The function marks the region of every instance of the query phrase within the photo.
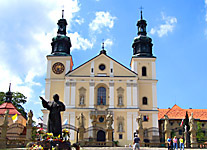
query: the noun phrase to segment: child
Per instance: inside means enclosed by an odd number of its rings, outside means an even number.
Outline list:
[[[181,149],[184,150],[184,143],[183,138],[182,136],[179,140],[180,144],[180,149],[181,150]]]

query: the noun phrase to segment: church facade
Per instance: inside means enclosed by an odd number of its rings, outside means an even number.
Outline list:
[[[157,105],[156,84],[157,84],[155,63],[156,59],[152,52],[152,39],[147,36],[146,28],[147,24],[146,21],[142,17],[142,11],[141,14],[141,19],[137,21],[138,32],[138,36],[134,38],[132,46],[133,50],[133,54],[130,61],[130,69],[109,56],[103,46],[99,54],[78,67],[73,69],[73,60],[70,50],[72,43],[66,33],[67,20],[63,18],[58,21],[58,29],[57,36],[52,39],[52,50],[51,54],[47,56],[47,72],[45,90],[45,98],[51,101],[54,94],[58,94],[66,106],[66,110],[62,114],[62,122],[67,120],[69,124],[78,128],[80,124],[78,118],[82,112],[84,129],[84,140],[89,140],[91,139],[103,142],[107,140],[106,138],[107,123],[106,125],[107,114],[112,115],[113,119],[112,129],[113,127],[113,141],[119,141],[120,146],[121,145],[132,143],[134,132],[138,129],[137,119],[140,115],[142,119],[143,129],[156,128],[158,129],[158,112]],[[145,134],[145,138],[152,140],[160,135],[158,133],[153,131]],[[76,131],[71,130],[70,140],[75,142],[77,137]],[[49,112],[43,109],[43,121],[46,125]],[[98,126],[97,130],[88,130]]]

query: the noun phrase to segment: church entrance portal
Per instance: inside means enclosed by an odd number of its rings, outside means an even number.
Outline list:
[[[105,132],[103,130],[99,130],[97,133],[97,141],[101,141],[104,142],[106,140],[105,136]]]

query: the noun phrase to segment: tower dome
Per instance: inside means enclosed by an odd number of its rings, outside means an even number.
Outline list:
[[[141,12],[141,18],[142,19],[138,20],[137,24],[138,30],[138,37],[135,37],[132,45],[133,51],[133,56],[136,57],[153,57],[152,50],[152,45],[153,47],[152,40],[151,38],[147,36],[146,27],[147,25],[146,20],[143,19],[142,14],[142,10]]]
[[[70,49],[72,45],[71,44],[70,37],[66,36],[66,30],[67,22],[65,18],[64,20],[64,10],[62,10],[62,17],[59,21],[58,19],[58,27],[57,36],[52,39],[52,44],[51,42],[52,47],[52,51],[51,53],[52,55],[61,56],[66,56],[70,55]]]

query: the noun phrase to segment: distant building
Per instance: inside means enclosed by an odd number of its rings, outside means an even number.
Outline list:
[[[147,24],[141,15],[141,19],[137,21],[138,32],[138,36],[134,38],[132,46],[133,50],[133,54],[130,61],[129,59],[131,69],[126,67],[116,60],[109,56],[104,48],[104,43],[98,55],[88,60],[73,70],[73,60],[70,51],[73,42],[66,34],[66,29],[67,21],[63,18],[58,21],[58,35],[52,39],[52,51],[50,55],[47,55],[47,71],[45,91],[45,99],[52,100],[54,94],[58,94],[66,106],[66,110],[62,115],[62,123],[67,119],[69,124],[78,127],[78,121],[76,117],[83,113],[84,117],[84,124],[85,132],[84,137],[86,141],[91,138],[98,142],[106,142],[106,117],[109,112],[113,115],[113,139],[114,141],[118,140],[120,145],[132,143],[134,133],[137,129],[138,125],[136,121],[138,116],[142,116],[143,124],[143,129],[154,128],[158,129],[158,114],[157,103],[156,84],[157,84],[155,63],[156,59],[152,52],[152,39],[147,36],[146,28]],[[159,136],[153,129],[146,137],[151,141]],[[43,111],[43,123],[47,125],[48,111],[44,109]],[[71,130],[71,141],[76,141],[76,133]],[[100,127],[95,134],[92,134],[92,126]],[[132,53],[120,48],[120,53]],[[75,59],[82,59],[80,57]]]
[[[16,119],[15,123],[19,123],[25,126],[26,126],[26,118],[24,118],[20,112],[19,113],[15,106],[11,103],[12,99],[12,93],[10,89],[11,85],[10,83],[9,88],[9,89],[5,96],[6,96],[5,101],[5,103],[1,104],[0,107],[0,125],[4,124],[3,123],[4,117],[6,110],[9,110],[8,123],[9,126],[14,123],[12,119],[12,115],[13,116],[17,114],[17,121]]]
[[[12,119],[12,118],[16,113],[17,115],[17,121],[16,119],[15,123],[19,123],[25,126],[26,126],[26,120],[22,115],[11,102],[6,102],[1,105],[0,106],[0,125],[4,124],[3,123],[4,117],[4,115],[7,109],[9,110],[8,122],[9,122],[8,124],[9,126],[14,123]]]
[[[164,121],[164,116],[167,115],[169,119],[169,128],[171,132],[171,137],[175,135],[178,137],[184,136],[183,135],[183,127],[180,126],[182,119],[185,119],[186,113],[187,111],[189,118],[193,112],[193,117],[195,120],[195,122],[199,122],[201,123],[201,127],[203,132],[206,137],[207,133],[207,109],[190,109],[192,108],[187,109],[183,109],[177,105],[175,104],[172,108],[164,109],[157,109],[159,110],[158,117],[159,126],[160,134],[161,141],[163,142],[165,138],[164,135],[164,125],[165,119]],[[195,123],[196,125],[196,129],[197,127],[197,123]]]
[[[5,113],[8,109],[9,110],[8,117],[8,121],[7,138],[9,139],[13,139],[21,137],[21,135],[25,135],[26,133],[26,118],[24,118],[22,114],[19,112],[18,111],[15,106],[11,103],[12,97],[12,91],[11,93],[10,88],[9,86],[9,90],[6,94],[6,96],[5,103],[1,104],[0,107],[0,125],[3,125],[4,121]],[[14,120],[12,120],[12,117],[15,116],[16,114],[16,119]],[[1,127],[0,129],[0,134],[1,132]]]

